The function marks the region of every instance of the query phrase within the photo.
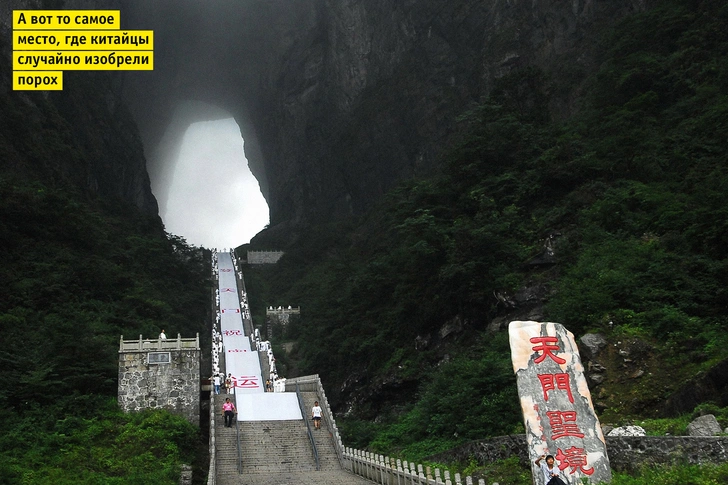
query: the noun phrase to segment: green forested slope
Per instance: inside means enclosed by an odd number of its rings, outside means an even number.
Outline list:
[[[500,80],[490,97],[462,117],[460,142],[452,148],[441,173],[428,179],[405,183],[364,219],[310,229],[275,268],[252,269],[249,283],[254,313],[262,317],[265,303],[302,305],[301,324],[286,335],[297,343],[288,360],[302,372],[319,372],[340,411],[351,411],[344,423],[347,443],[390,453],[399,449],[416,458],[465,440],[520,430],[520,418],[505,335],[483,332],[492,318],[509,314],[499,295],[513,295],[520,287],[544,287],[546,319],[563,323],[577,335],[598,330],[615,342],[630,339],[641,346],[646,374],[639,379],[626,379],[613,367],[598,395],[607,422],[660,415],[660,403],[683,382],[727,356],[728,170],[726,159],[728,144],[728,9],[721,1],[665,1],[645,13],[628,18],[600,42],[600,69],[585,86],[579,113],[565,122],[549,119],[550,93],[570,86],[559,86],[535,68],[513,73]],[[529,265],[549,236],[554,242],[557,265]],[[260,247],[276,243],[262,235],[253,244]],[[447,326],[462,329],[445,337]]]
[[[119,337],[156,336],[162,327],[171,335],[193,336],[199,331],[204,339],[209,295],[201,251],[187,246],[181,239],[165,235],[158,219],[143,215],[120,201],[96,199],[70,189],[52,188],[39,182],[0,180],[0,313],[0,428],[0,483],[177,483],[179,463],[197,460],[198,430],[183,419],[159,411],[132,416],[121,414],[116,405]]]
[[[142,197],[146,214],[116,195],[132,192],[134,176],[143,164],[141,145],[134,128],[111,92],[109,77],[99,73],[70,74],[74,82],[63,93],[0,92],[0,431],[0,483],[107,484],[178,483],[180,463],[196,462],[198,475],[204,473],[205,446],[196,427],[163,411],[123,416],[116,405],[119,337],[156,336],[163,327],[171,335],[208,337],[209,286],[201,252],[175,237],[166,235],[158,217],[150,214],[157,204]]]

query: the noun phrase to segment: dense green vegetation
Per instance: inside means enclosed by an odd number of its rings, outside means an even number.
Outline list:
[[[179,463],[193,463],[200,465],[194,458],[199,455],[199,430],[183,418],[160,410],[129,414],[120,413],[114,400],[107,403],[100,400],[93,409],[84,409],[85,413],[69,413],[58,419],[47,416],[42,408],[9,422],[0,439],[0,449],[5,450],[0,467],[0,484],[21,484],[52,483],[56,485],[95,484],[131,484],[146,485],[151,483],[168,484],[178,483],[180,474]],[[82,405],[94,399],[86,397]]]
[[[209,295],[202,251],[187,246],[182,239],[164,234],[158,219],[143,215],[119,201],[92,198],[73,191],[35,182],[0,179],[0,287],[0,340],[4,344],[0,356],[0,426],[3,430],[0,453],[3,468],[0,483],[177,483],[179,463],[197,460],[196,447],[200,440],[196,428],[165,412],[123,417],[109,400],[117,394],[118,348],[120,335],[135,339],[139,334],[156,337],[162,327],[171,335],[193,336],[198,331],[204,339]]]
[[[598,330],[612,340],[640,342],[647,372],[639,379],[626,379],[614,365],[599,392],[607,422],[660,416],[659,404],[686,379],[728,356],[728,323],[725,313],[728,282],[728,167],[725,162],[728,126],[728,7],[719,1],[671,1],[629,18],[604,36],[599,49],[600,69],[585,85],[580,111],[566,122],[549,119],[550,93],[561,88],[536,69],[515,72],[501,79],[489,98],[462,117],[459,141],[451,150],[442,172],[428,179],[406,182],[363,219],[311,228],[274,268],[253,269],[249,277],[254,316],[262,318],[265,303],[302,305],[302,323],[288,332],[297,345],[289,357],[302,372],[320,373],[334,403],[351,414],[341,422],[347,444],[417,459],[460,442],[518,430],[520,421],[505,338],[484,331],[492,318],[509,314],[508,300],[521,288],[542,288],[539,298],[548,298],[545,319],[562,322],[577,335]],[[554,242],[556,265],[527,264],[542,253],[545,239]],[[263,235],[255,243],[262,247],[272,242]],[[671,478],[654,478],[653,483],[674,483]]]

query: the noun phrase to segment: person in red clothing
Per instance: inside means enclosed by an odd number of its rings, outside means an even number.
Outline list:
[[[227,427],[232,427],[233,418],[237,411],[234,404],[230,400],[230,398],[226,398],[226,399],[222,406],[222,412],[224,419],[224,425]]]

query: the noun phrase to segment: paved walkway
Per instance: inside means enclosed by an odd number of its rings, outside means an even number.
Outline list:
[[[238,477],[219,477],[217,481],[217,485],[369,485],[375,483],[342,470],[338,471],[320,471],[287,473],[274,476],[258,475],[241,475]]]

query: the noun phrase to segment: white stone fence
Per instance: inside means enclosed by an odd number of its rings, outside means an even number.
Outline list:
[[[266,310],[266,315],[300,314],[300,307],[293,307],[289,306],[286,308],[280,306],[276,307],[269,306]]]
[[[215,422],[216,410],[215,395],[213,391],[210,396],[209,417],[210,422],[209,425],[209,456],[210,458],[209,463],[207,485],[216,485],[216,443]]]
[[[454,482],[451,478],[450,472],[445,470],[443,475],[438,467],[434,469],[434,475],[431,467],[400,460],[347,447],[344,454],[345,466],[348,470],[355,474],[382,485],[474,485],[473,477],[467,476],[463,481],[459,473],[454,474]],[[477,485],[485,485],[485,479],[480,479]]]
[[[119,352],[155,351],[170,350],[186,350],[191,349],[200,350],[199,337],[199,333],[197,333],[195,338],[182,338],[179,333],[176,339],[143,339],[141,334],[138,340],[124,340],[123,335],[120,338],[120,348]]]
[[[296,383],[302,392],[316,392],[323,412],[323,418],[328,424],[339,460],[343,468],[357,475],[383,485],[475,485],[473,478],[469,476],[462,479],[458,472],[452,479],[448,470],[443,473],[437,468],[432,471],[431,467],[387,457],[347,447],[344,447],[329,404],[318,374],[313,375],[286,379],[286,391],[295,391]],[[477,485],[485,485],[485,480],[479,479]]]

